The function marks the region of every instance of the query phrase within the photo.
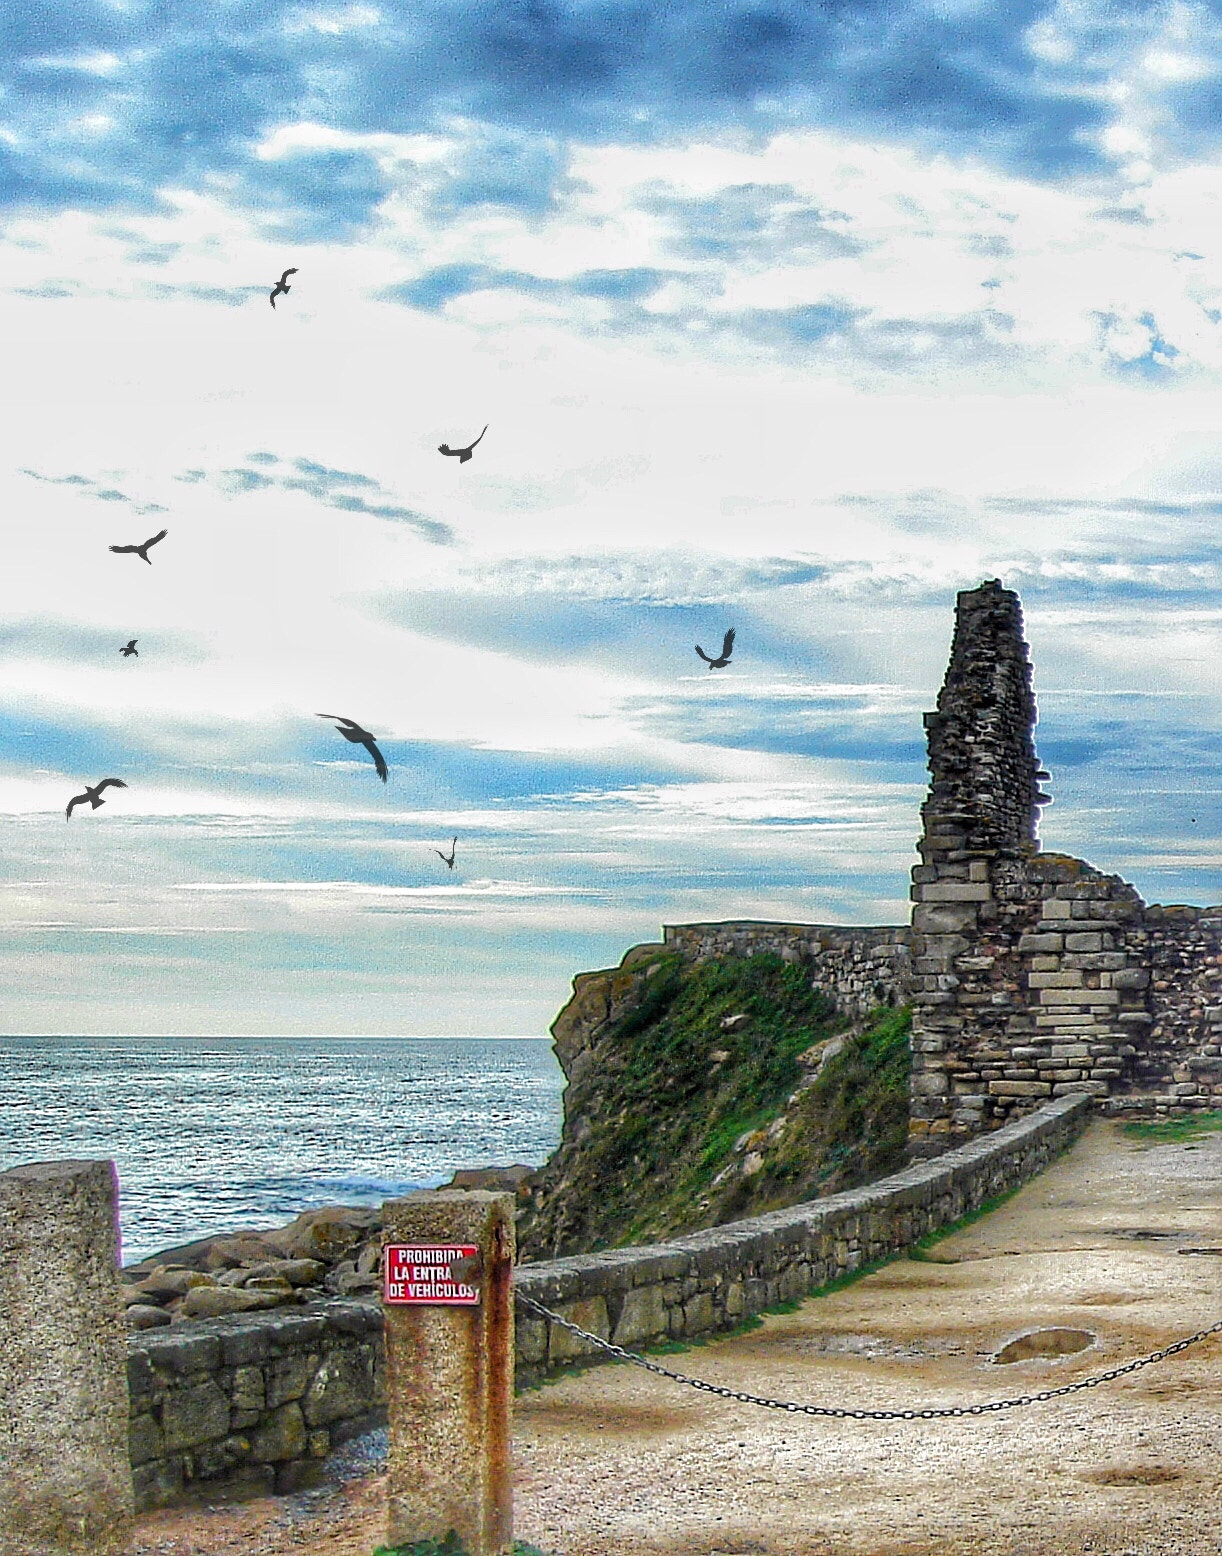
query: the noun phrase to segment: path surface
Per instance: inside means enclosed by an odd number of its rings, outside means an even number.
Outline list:
[[[596,1367],[518,1398],[515,1421],[517,1534],[562,1556],[996,1556],[1222,1556],[1222,1341],[1222,1335],[1135,1374],[1064,1399],[986,1417],[912,1423],[845,1423],[793,1416],[711,1398],[627,1366]],[[1141,1147],[1109,1122],[1095,1122],[1074,1149],[992,1216],[938,1244],[927,1261],[899,1260],[845,1290],[772,1318],[751,1334],[690,1349],[669,1362],[681,1371],[760,1394],[817,1403],[891,1409],[975,1403],[1060,1385],[1144,1354],[1222,1318],[1222,1134],[1186,1145]],[[326,1497],[270,1500],[192,1518],[165,1513],[143,1517],[134,1556],[281,1556],[306,1549],[318,1556],[368,1556],[383,1530],[379,1475]],[[1079,1354],[998,1365],[994,1354],[1013,1338],[1040,1327],[1089,1330],[1095,1340]]]

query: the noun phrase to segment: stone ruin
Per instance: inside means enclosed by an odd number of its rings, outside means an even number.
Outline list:
[[[872,1003],[909,1001],[913,1006],[910,1153],[930,1157],[1059,1096],[1086,1091],[1107,1111],[1183,1112],[1222,1107],[1222,907],[1148,906],[1130,884],[1067,855],[1041,853],[1036,830],[1048,774],[1040,768],[1033,741],[1036,707],[1019,597],[992,579],[959,595],[949,668],[934,711],[925,715],[931,778],[912,882],[912,925],[860,928],[742,921],[665,927],[665,944],[693,960],[768,950],[804,963],[852,1020]]]
[[[1183,1111],[1222,1105],[1222,908],[1148,907],[1131,885],[1076,858],[1039,852],[1037,821],[1045,796],[1033,742],[1036,709],[1018,596],[994,579],[959,595],[950,663],[935,712],[926,715],[931,783],[922,814],[921,863],[912,870],[911,985],[913,1012],[910,1146],[916,1156],[932,1155],[1057,1095],[1086,1091],[1120,1108],[1143,1105]]]

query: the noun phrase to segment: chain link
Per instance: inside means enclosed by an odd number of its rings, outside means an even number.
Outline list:
[[[966,1406],[897,1410],[872,1410],[822,1406],[783,1401],[719,1385],[676,1372],[590,1332],[555,1313],[521,1291],[514,1292],[519,1303],[535,1314],[560,1326],[616,1358],[633,1363],[653,1373],[715,1396],[791,1413],[848,1420],[922,1420],[979,1416],[1048,1400],[1095,1387],[1179,1353],[1213,1334],[1222,1333],[1222,1321],[1150,1354],[1097,1375],[1034,1394]]]

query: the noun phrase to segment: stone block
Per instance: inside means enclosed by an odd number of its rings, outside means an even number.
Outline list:
[[[111,1161],[52,1161],[20,1165],[0,1173],[0,1513],[3,1556],[58,1556],[87,1551],[93,1556],[116,1556],[127,1548],[133,1513],[133,1477],[129,1450],[128,1349],[118,1269],[117,1178]]]
[[[1091,1008],[1102,1006],[1116,1005],[1120,1002],[1117,990],[1070,989],[1046,988],[1039,991],[1039,1003],[1045,1006],[1062,1005],[1085,1006]]]
[[[266,1361],[263,1371],[266,1381],[266,1408],[273,1409],[289,1401],[301,1399],[320,1364],[321,1356],[311,1353],[291,1353]]]
[[[1063,950],[1064,937],[1060,932],[1028,932],[1020,935],[1018,945],[1019,954],[1044,954],[1057,953]]]
[[[230,1393],[231,1405],[235,1410],[263,1410],[267,1404],[263,1374],[260,1368],[253,1366],[243,1366],[236,1369]]]
[[[170,1452],[197,1447],[228,1436],[230,1407],[228,1399],[213,1379],[205,1379],[194,1384],[174,1389],[168,1392],[162,1407],[162,1425],[166,1449]]]
[[[912,888],[918,901],[924,904],[962,903],[976,903],[988,901],[992,896],[992,890],[988,882],[958,881],[941,881],[937,883],[919,886]]]
[[[1048,1097],[1052,1095],[1052,1084],[1047,1082],[1031,1080],[1010,1080],[1001,1079],[988,1082],[990,1095],[1003,1098],[1023,1098]]]
[[[626,1294],[611,1337],[614,1343],[626,1346],[633,1346],[648,1340],[667,1337],[668,1331],[667,1311],[660,1286],[632,1287]],[[741,1287],[739,1287],[739,1297],[741,1302]]]
[[[700,1291],[685,1301],[683,1307],[684,1326],[683,1333],[689,1335],[698,1335],[708,1333],[716,1326],[716,1318],[712,1295],[710,1291]]]
[[[1148,969],[1140,967],[1124,967],[1113,972],[1112,985],[1118,989],[1143,989],[1149,986],[1150,980],[1150,974]]]
[[[366,1346],[332,1350],[321,1362],[304,1395],[303,1410],[305,1419],[311,1427],[322,1426],[339,1419],[364,1413],[373,1407],[374,1399],[372,1353]]]
[[[1102,933],[1094,932],[1070,933],[1065,936],[1065,949],[1069,952],[1100,952],[1104,949]]]
[[[300,1458],[305,1455],[307,1447],[307,1433],[301,1405],[295,1401],[290,1401],[268,1414],[258,1428],[251,1432],[248,1439],[250,1456],[260,1462],[269,1463]]]
[[[1032,972],[1028,974],[1028,986],[1033,989],[1062,988],[1081,988],[1084,982],[1084,974],[1076,969],[1051,972]]]
[[[942,903],[922,903],[915,904],[912,914],[912,929],[918,933],[938,935],[947,934],[960,935],[974,932],[976,925],[976,909],[974,905]]]

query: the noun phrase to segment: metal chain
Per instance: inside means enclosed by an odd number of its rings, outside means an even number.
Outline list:
[[[1105,1383],[1178,1353],[1212,1335],[1222,1333],[1222,1321],[1155,1352],[1092,1377],[1033,1394],[966,1406],[899,1410],[895,1411],[840,1408],[788,1402],[761,1396],[686,1376],[601,1338],[557,1314],[518,1290],[516,1300],[534,1313],[566,1329],[609,1354],[639,1366],[655,1374],[720,1397],[793,1413],[852,1420],[925,1420],[953,1417],[977,1416],[1046,1401]]]

